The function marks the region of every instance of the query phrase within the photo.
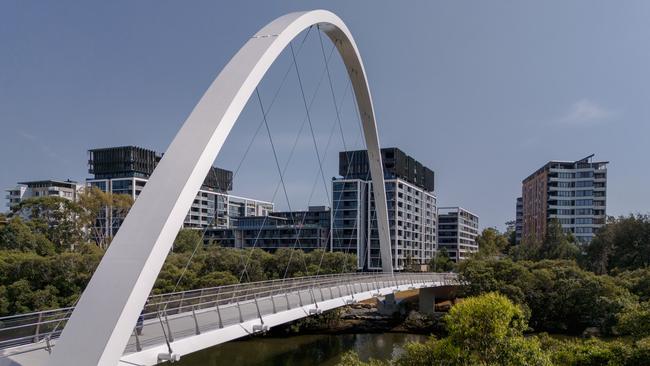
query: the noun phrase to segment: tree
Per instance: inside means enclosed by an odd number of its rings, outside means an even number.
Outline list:
[[[15,218],[18,217],[27,218],[26,222],[34,233],[39,233],[44,235],[54,244],[57,251],[70,250],[74,250],[74,246],[84,242],[84,228],[79,220],[82,210],[78,204],[70,200],[56,196],[49,196],[45,197],[34,197],[23,200],[12,208],[11,216]]]
[[[510,220],[505,223],[506,227],[506,232],[503,234],[507,237],[509,248],[518,244],[516,241],[516,220]]]
[[[503,355],[503,348],[511,338],[523,336],[523,332],[527,329],[527,319],[524,312],[520,307],[515,305],[505,296],[495,293],[489,293],[478,297],[469,298],[452,308],[445,318],[446,326],[451,343],[457,345],[462,353],[471,354],[483,363],[496,363]]]
[[[193,252],[196,248],[201,249],[203,245],[202,244],[202,235],[200,231],[195,229],[180,229],[174,241],[173,246],[173,252],[177,253],[188,252]]]
[[[650,268],[644,268],[631,271],[626,271],[618,273],[614,278],[617,283],[638,297],[641,302],[650,300]]]
[[[450,258],[446,248],[443,247],[435,253],[434,257],[430,260],[429,265],[429,270],[435,272],[450,272],[455,268],[455,264]]]
[[[335,252],[325,251],[321,249],[314,250],[306,254],[307,264],[316,270],[310,270],[309,274],[324,274],[343,273],[357,270],[357,260],[356,255],[342,252]]]
[[[570,259],[575,260],[578,256],[579,252],[579,248],[575,245],[573,236],[564,232],[560,223],[557,219],[551,219],[548,224],[546,230],[543,241],[539,241],[534,238],[524,238],[521,244],[516,246],[512,247],[509,254],[514,260],[533,260],[556,259]]]
[[[30,227],[18,217],[12,217],[6,226],[0,226],[0,316],[73,305],[87,284],[101,259],[104,251],[95,244],[86,243],[78,244],[74,252],[67,251],[56,253],[54,246],[42,233],[34,233]],[[175,251],[168,255],[152,291],[157,294],[166,292],[187,290],[253,281],[315,274],[339,273],[356,267],[356,257],[350,254],[315,251],[306,254],[300,250],[284,250],[274,254],[258,249],[237,249],[202,245],[200,232],[195,230],[181,230],[177,237]],[[193,253],[197,245],[200,249]]]
[[[519,306],[514,304],[505,296],[495,293],[489,293],[476,297],[471,297],[454,306],[444,318],[448,336],[441,339],[431,338],[425,343],[408,343],[404,348],[404,353],[390,363],[374,361],[364,363],[353,353],[346,354],[339,365],[356,366],[386,365],[391,364],[402,366],[428,366],[433,365],[444,366],[479,365],[511,365],[550,366],[551,362],[548,354],[543,350],[537,337],[524,337],[524,332],[527,328],[526,312]]]
[[[638,339],[646,337],[650,337],[650,300],[642,303],[634,303],[625,308],[618,316],[618,331],[624,334],[628,334]]]
[[[474,296],[493,291],[498,291],[517,303],[524,305],[530,309],[530,324],[536,331],[548,331],[578,334],[588,327],[598,327],[603,333],[610,334],[617,321],[616,316],[622,309],[634,302],[635,298],[625,289],[608,276],[599,276],[583,270],[574,261],[546,260],[538,262],[502,260],[467,260],[458,267],[461,278],[469,284],[462,289],[461,296]]]
[[[483,258],[499,256],[507,249],[508,245],[508,240],[506,235],[502,234],[495,228],[486,228],[477,236],[475,240],[479,247],[479,251],[477,255]]]
[[[93,240],[103,249],[108,248],[113,236],[113,228],[118,227],[123,220],[133,204],[133,199],[130,195],[105,192],[94,185],[85,189],[79,196],[78,203],[82,210],[82,214],[79,219],[82,225],[87,228],[88,240]]]
[[[650,215],[631,215],[626,217],[610,218],[607,224],[602,227],[591,242],[586,248],[586,267],[598,273],[607,273],[613,270],[631,270],[650,267]]]
[[[44,289],[36,290],[32,290],[28,281],[24,280],[20,280],[9,286],[6,291],[9,304],[9,313],[13,314],[29,312],[35,309],[43,310],[59,308],[60,306],[57,300],[57,289],[51,285],[46,286]]]
[[[14,217],[9,219],[7,224],[0,227],[0,249],[7,250],[17,250],[25,252],[34,252],[40,255],[49,255],[55,253],[55,245],[42,233],[36,232],[19,217]]]
[[[537,255],[537,259],[575,259],[580,251],[573,242],[573,238],[571,234],[565,234],[558,219],[551,219],[547,226],[545,236],[540,251]]]
[[[353,352],[354,351],[350,351],[343,354],[341,361],[337,364],[340,366],[380,366],[389,365],[389,363],[376,360],[370,360],[366,362],[361,361],[357,353]]]

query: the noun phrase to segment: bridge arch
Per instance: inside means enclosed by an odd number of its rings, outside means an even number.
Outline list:
[[[269,23],[247,41],[223,69],[199,101],[175,137],[140,195],[134,204],[93,276],[65,327],[50,359],[49,365],[116,365],[121,357],[134,325],[197,192],[229,133],[248,100],[267,71],[286,46],[300,33],[311,26],[317,25],[334,43],[345,64],[356,97],[368,154],[375,198],[383,271],[393,273],[383,171],[373,104],[360,54],[349,30],[338,16],[324,9],[287,14]]]

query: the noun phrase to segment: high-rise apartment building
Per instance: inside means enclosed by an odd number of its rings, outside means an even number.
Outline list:
[[[578,242],[587,243],[591,241],[598,229],[606,222],[606,211],[607,161],[593,161],[593,154],[582,159],[575,161],[550,161],[528,177],[523,180],[522,189],[523,219],[522,240],[543,240],[548,222],[552,219],[557,219],[566,233],[572,233]]]
[[[304,251],[319,249],[327,250],[329,246],[330,214],[330,207],[320,206],[310,206],[307,211],[273,212],[266,216],[254,216],[242,217],[234,221],[229,228],[210,228],[205,231],[204,240],[206,244],[213,242],[223,247],[246,248],[257,248],[272,252],[281,248],[300,249]]]
[[[41,197],[52,196],[61,197],[69,200],[76,201],[79,192],[82,187],[78,183],[70,180],[63,181],[53,180],[41,180],[39,181],[35,181],[19,182],[16,187],[6,190],[7,206],[10,208],[20,203],[22,200],[33,197]]]
[[[381,150],[383,163],[393,264],[393,268],[400,271],[410,265],[427,264],[433,256],[436,243],[436,197],[434,193],[434,172],[397,148],[385,148]],[[381,259],[373,192],[366,150],[339,152],[339,173],[341,177],[332,180],[332,230],[331,249],[357,254],[359,268],[372,270],[381,269]]]
[[[457,262],[468,258],[470,254],[478,251],[479,247],[475,239],[479,234],[479,217],[464,208],[458,207],[442,207],[438,209],[438,243],[437,250],[445,249],[451,259]]]
[[[520,245],[522,236],[523,228],[523,199],[522,197],[518,197],[516,201],[516,208],[515,231],[515,243]]]
[[[86,180],[87,185],[96,187],[106,192],[130,195],[134,200],[138,197],[162,156],[152,150],[134,146],[124,146],[89,150],[89,172],[95,176]],[[233,219],[245,216],[264,216],[273,210],[273,203],[230,195],[228,191],[232,189],[232,172],[212,166],[208,173],[184,221],[184,227],[192,228],[217,227],[229,227]],[[106,212],[107,218],[101,219],[102,225],[106,225],[106,230],[114,235],[124,219],[120,217],[112,217],[113,212]]]

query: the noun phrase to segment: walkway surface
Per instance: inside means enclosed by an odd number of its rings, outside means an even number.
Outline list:
[[[458,284],[457,275],[449,273],[396,273],[392,275],[377,273],[351,273],[344,274],[315,276],[247,283],[150,296],[142,314],[142,321],[136,326],[126,347],[120,364],[154,365],[169,358],[175,358],[235,339],[267,330],[272,327],[348,304],[401,291]],[[0,318],[0,366],[11,365],[44,365],[73,308],[54,310]]]

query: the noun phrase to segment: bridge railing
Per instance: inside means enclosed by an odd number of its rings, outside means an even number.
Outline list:
[[[27,344],[37,343],[47,339],[57,338],[60,334],[74,307],[63,308],[10,316],[0,318],[0,350]]]
[[[445,278],[456,280],[455,274],[413,273],[398,273],[393,276],[379,273],[358,272],[360,273],[312,276],[229,285],[150,296],[143,313],[145,319],[155,318],[161,312],[169,315],[222,305],[230,303],[242,302],[275,295],[279,292],[292,292],[307,289],[318,286],[322,287],[339,283],[344,283],[350,280],[356,280],[371,279],[382,282],[386,285],[380,287],[387,287],[394,278],[406,279],[410,277],[417,279],[439,276],[443,282]]]
[[[228,325],[233,320],[228,318],[229,314],[241,322],[246,317],[263,315],[259,309],[261,303],[265,312],[283,306],[285,311],[296,306],[335,297],[350,296],[356,292],[369,291],[396,285],[434,281],[441,283],[456,284],[456,274],[416,273],[396,273],[392,275],[379,273],[357,272],[359,273],[336,274],[291,278],[245,283],[154,295],[149,297],[141,315],[145,322],[161,321],[172,332],[171,337],[180,337],[198,331],[200,327],[215,327]],[[34,343],[42,344],[43,348],[51,347],[49,341],[59,337],[74,308],[64,308],[9,316],[0,318],[0,351]],[[199,323],[197,313],[212,308],[223,309],[224,314],[219,316],[217,321]],[[179,323],[183,315],[194,317],[194,329],[173,329],[170,324]],[[139,340],[135,337],[126,348],[136,350],[161,339]],[[281,306],[278,297],[284,298]],[[134,328],[134,336],[138,332]],[[331,290],[338,288],[338,292]]]
[[[339,298],[351,297],[346,301],[354,301],[354,295],[363,292],[378,293],[378,289],[414,284],[413,288],[424,283],[443,285],[458,285],[456,274],[420,273],[397,273],[393,275],[378,273],[356,273],[348,274],[296,278],[289,280],[267,281],[243,285],[221,286],[217,292],[205,292],[187,291],[169,296],[155,303],[148,304],[143,315],[147,319],[157,318],[148,327],[144,326],[146,336],[139,336],[136,328],[124,353],[136,352],[148,347],[162,344],[207,331],[256,319],[263,323],[263,317],[278,312],[307,306],[310,312],[319,310],[317,304],[323,301]],[[156,336],[151,335],[151,329]]]

